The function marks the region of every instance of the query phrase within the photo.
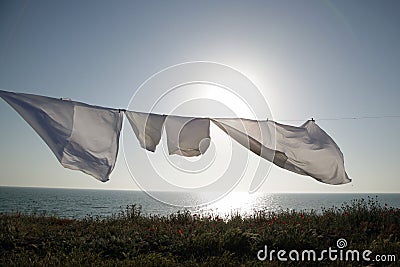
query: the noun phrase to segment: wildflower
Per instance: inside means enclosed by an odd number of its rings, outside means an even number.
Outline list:
[[[178,229],[178,234],[181,235],[182,235],[182,230],[180,229]]]

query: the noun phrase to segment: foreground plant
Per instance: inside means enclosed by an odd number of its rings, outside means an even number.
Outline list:
[[[348,249],[369,250],[376,254],[393,254],[400,258],[400,210],[382,205],[374,198],[353,201],[339,208],[335,207],[324,209],[319,213],[312,211],[284,211],[276,212],[258,211],[249,216],[233,214],[223,219],[216,215],[202,216],[185,211],[167,216],[143,216],[140,207],[135,205],[129,206],[119,214],[106,218],[87,217],[81,220],[57,218],[32,214],[0,214],[0,266],[55,265],[88,265],[113,266],[117,265],[162,266],[258,266],[267,263],[257,260],[257,253],[267,245],[270,250],[321,250],[336,246],[337,239],[346,238]],[[327,259],[319,263],[326,265],[347,266],[350,262],[332,261]],[[286,266],[288,262],[281,262],[276,258],[268,263],[272,266]],[[316,262],[290,262],[294,266],[305,266]],[[351,265],[366,265],[366,262],[351,262]],[[388,265],[396,266],[396,262],[387,262]]]

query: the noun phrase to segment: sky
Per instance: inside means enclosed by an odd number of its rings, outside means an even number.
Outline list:
[[[275,121],[298,126],[311,117],[336,141],[344,154],[347,173],[354,180],[350,184],[335,186],[322,184],[309,177],[301,176],[273,166],[258,192],[396,192],[400,191],[400,176],[398,172],[400,117],[350,120],[323,120],[330,118],[400,115],[400,29],[400,3],[395,1],[169,1],[37,1],[0,1],[0,89],[56,97],[65,97],[95,105],[118,108],[126,108],[132,96],[149,77],[166,68],[181,63],[195,61],[215,62],[237,70],[254,83],[265,98]],[[83,173],[62,168],[45,144],[19,115],[3,101],[0,101],[0,170],[0,186],[27,186],[110,189],[138,189],[129,172],[120,149],[117,163],[108,183],[102,183]],[[130,150],[140,148],[125,120],[123,133]],[[237,190],[246,191],[252,178],[248,174],[238,185]],[[214,152],[218,157],[224,157],[224,147],[219,153],[216,141]],[[196,89],[199,94],[212,89],[200,87]],[[145,88],[144,95],[153,93],[152,88]],[[217,117],[217,108],[207,110]],[[216,102],[227,105],[223,97]],[[246,155],[253,161],[257,160],[255,155]],[[196,107],[204,107],[200,101]]]

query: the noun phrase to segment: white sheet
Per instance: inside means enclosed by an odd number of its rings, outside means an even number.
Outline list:
[[[164,123],[166,116],[162,115],[147,113],[143,113],[130,111],[126,111],[125,114],[141,146],[141,147],[153,152],[155,151],[157,145],[159,144]]]
[[[64,167],[75,170],[79,170],[90,175],[103,182],[107,181],[115,165],[119,143],[119,137],[122,124],[123,113],[117,110],[94,106],[72,101],[58,99],[41,96],[0,91],[0,96],[9,104],[24,118],[46,143],[55,155],[58,160]]]
[[[165,127],[167,135],[167,142],[168,150],[170,155],[174,154],[181,155],[189,157],[198,156],[205,153],[209,146],[210,142],[210,136],[209,129],[210,123],[209,119],[203,118],[184,117],[176,116],[168,116],[165,123]]]
[[[298,127],[280,124],[272,121],[259,121],[243,119],[211,119],[215,124],[223,130],[235,140],[256,154],[272,162],[276,165],[287,170],[300,174],[310,176],[321,182],[329,184],[345,184],[351,181],[345,171],[343,155],[339,148],[330,136],[319,127],[315,122],[310,120]]]

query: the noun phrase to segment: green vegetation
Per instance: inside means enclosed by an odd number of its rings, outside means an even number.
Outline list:
[[[89,217],[81,220],[67,219],[37,215],[0,214],[0,266],[57,266],[61,265],[70,266],[127,266],[288,266],[321,265],[344,266],[366,266],[368,262],[344,261],[331,261],[327,259],[322,262],[293,261],[281,262],[277,260],[276,253],[273,262],[267,260],[263,262],[257,259],[257,252],[268,245],[268,250],[298,250],[312,249],[318,252],[331,247],[337,249],[336,241],[340,238],[345,238],[348,244],[345,249],[370,250],[374,253],[368,257],[373,258],[375,254],[396,255],[396,262],[387,262],[388,266],[397,266],[400,258],[400,210],[379,204],[376,199],[370,198],[366,200],[356,200],[339,208],[335,207],[318,212],[284,211],[276,213],[262,211],[256,212],[251,216],[245,217],[235,214],[225,218],[214,216],[200,216],[184,211],[166,217],[141,215],[141,209],[134,205],[130,206],[119,214],[105,219]]]

